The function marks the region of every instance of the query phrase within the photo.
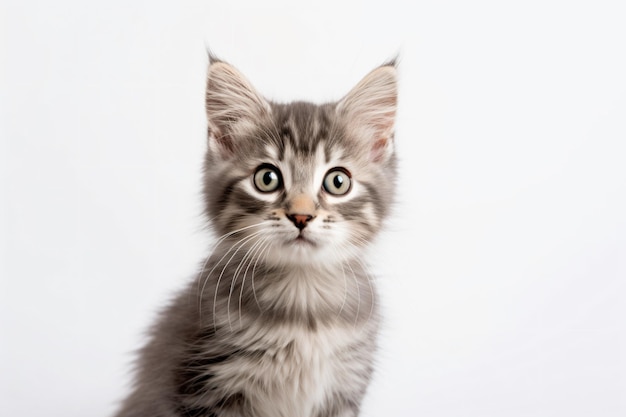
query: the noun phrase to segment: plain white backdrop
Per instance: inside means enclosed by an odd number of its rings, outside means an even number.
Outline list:
[[[540,416],[626,416],[626,6],[623,1],[420,1],[414,2],[296,1],[0,1],[0,416],[109,416],[128,389],[132,351],[141,345],[145,330],[172,292],[191,280],[212,241],[200,216],[200,172],[206,137],[203,99],[208,47],[243,71],[262,93],[274,100],[306,99],[318,102],[338,99],[372,68],[399,53],[401,94],[396,139],[401,165],[395,214],[371,258],[383,296],[385,320],[377,371],[363,408],[363,416],[493,417]]]

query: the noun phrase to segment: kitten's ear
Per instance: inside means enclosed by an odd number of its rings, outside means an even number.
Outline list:
[[[224,157],[232,156],[238,146],[236,139],[237,134],[245,130],[271,112],[270,104],[259,95],[247,79],[237,70],[232,66],[211,56],[211,63],[208,71],[206,97],[205,102],[209,128],[209,136],[210,145],[215,146]]]
[[[368,74],[338,103],[337,110],[346,121],[348,129],[353,132],[370,147],[370,158],[376,162],[382,162],[388,159],[393,152],[393,137],[398,94],[396,69],[393,62],[379,67]]]

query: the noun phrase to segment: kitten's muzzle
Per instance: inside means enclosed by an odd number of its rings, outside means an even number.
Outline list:
[[[315,216],[310,215],[306,214],[286,214],[287,218],[294,223],[294,224],[301,232],[307,225]]]

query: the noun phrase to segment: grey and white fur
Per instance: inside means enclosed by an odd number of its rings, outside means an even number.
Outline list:
[[[209,133],[204,175],[204,196],[208,218],[219,238],[196,279],[161,314],[138,358],[134,388],[117,413],[117,417],[356,417],[372,373],[379,317],[375,288],[363,255],[387,216],[393,196],[395,175],[394,126],[397,102],[397,75],[393,61],[370,72],[341,101],[320,105],[302,102],[281,105],[264,99],[234,67],[211,56],[206,95]]]

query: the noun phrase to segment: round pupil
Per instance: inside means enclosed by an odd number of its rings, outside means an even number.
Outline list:
[[[344,182],[344,180],[341,174],[337,174],[333,179],[333,185],[338,189],[340,189],[342,186]]]
[[[267,186],[271,184],[273,181],[277,179],[277,178],[276,174],[272,171],[266,171],[268,172],[264,173],[262,178],[263,184]]]

